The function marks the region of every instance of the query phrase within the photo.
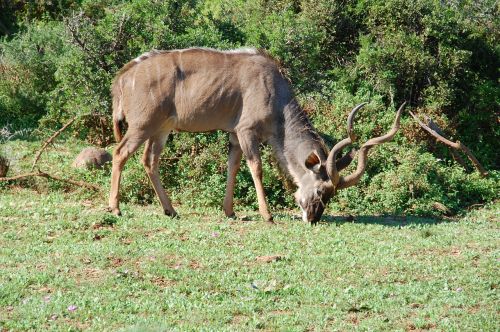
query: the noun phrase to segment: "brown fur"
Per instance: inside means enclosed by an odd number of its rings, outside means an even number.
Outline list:
[[[200,48],[165,51],[151,51],[127,63],[117,74],[111,88],[113,103],[113,128],[118,144],[114,152],[109,207],[115,214],[119,214],[119,187],[122,170],[127,159],[145,142],[145,147],[142,162],[166,214],[174,216],[176,213],[167,194],[161,184],[158,168],[159,157],[170,131],[203,132],[217,130],[227,131],[230,136],[230,147],[228,164],[227,187],[224,203],[224,212],[229,216],[233,215],[233,196],[236,176],[242,155],[246,159],[255,185],[260,213],[266,221],[272,220],[266,201],[262,180],[262,166],[259,148],[260,143],[270,143],[282,168],[288,172],[298,187],[296,198],[304,213],[304,219],[313,222],[319,220],[326,204],[334,192],[336,184],[332,183],[325,168],[327,153],[319,136],[294,98],[289,82],[284,76],[278,62],[262,50],[251,49],[228,51]],[[123,135],[119,127],[122,120],[128,123],[127,132]]]

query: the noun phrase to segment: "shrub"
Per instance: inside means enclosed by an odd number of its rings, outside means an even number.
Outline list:
[[[468,206],[494,199],[493,191],[498,187],[498,137],[497,114],[500,92],[498,81],[499,55],[497,7],[494,0],[441,2],[432,0],[337,1],[279,0],[250,2],[241,0],[98,1],[78,0],[28,2],[18,0],[19,6],[0,5],[10,16],[0,44],[0,70],[4,79],[0,81],[0,126],[11,125],[14,129],[25,128],[54,129],[73,117],[78,117],[72,134],[95,144],[105,146],[113,143],[109,87],[115,74],[126,62],[151,49],[171,49],[202,46],[226,49],[243,46],[264,47],[277,59],[296,90],[298,98],[330,146],[345,136],[345,123],[348,112],[356,103],[370,101],[358,115],[355,127],[359,140],[355,146],[374,136],[384,133],[392,121],[395,108],[405,100],[418,112],[429,114],[451,139],[463,141],[490,171],[489,179],[480,179],[455,165],[447,148],[437,143],[409,120],[403,118],[403,127],[394,142],[372,150],[366,175],[358,186],[340,193],[331,207],[339,212],[436,214],[455,213]],[[219,205],[224,195],[226,158],[212,157],[227,150],[227,135],[223,133],[204,134],[176,134],[167,143],[161,166],[162,179],[174,199],[188,205]],[[264,182],[271,205],[287,207],[293,205],[292,189],[278,170],[269,150],[264,149]],[[125,201],[150,202],[155,195],[140,164],[139,153],[127,166],[123,189]],[[237,180],[236,203],[255,206],[256,199],[250,174],[244,164]],[[95,180],[104,184],[106,177],[95,173]]]
[[[0,82],[0,111],[2,115],[0,119],[0,127],[11,124],[16,129],[36,126],[38,122],[45,114],[53,92],[57,85],[54,75],[58,68],[58,62],[68,48],[62,37],[62,23],[52,21],[50,22],[36,22],[28,26],[25,32],[17,35],[9,41],[1,44],[0,51],[0,71],[2,75]]]

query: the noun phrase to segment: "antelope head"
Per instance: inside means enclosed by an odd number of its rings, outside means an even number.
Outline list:
[[[354,142],[356,138],[353,129],[353,123],[356,113],[367,103],[363,103],[353,108],[347,119],[347,137],[336,144],[329,153],[326,163],[321,161],[320,157],[316,151],[311,151],[305,160],[304,165],[307,170],[299,181],[299,188],[295,194],[296,201],[302,211],[302,219],[307,222],[314,224],[319,221],[329,200],[335,195],[337,191],[343,189],[353,186],[358,183],[365,171],[367,163],[369,150],[373,147],[391,140],[399,128],[401,114],[406,103],[402,104],[398,110],[392,127],[385,135],[373,138],[369,140],[360,147],[358,151],[353,149],[342,157],[337,158],[338,154],[346,147]],[[357,167],[353,173],[342,177],[339,173],[352,162],[356,155],[358,160]]]

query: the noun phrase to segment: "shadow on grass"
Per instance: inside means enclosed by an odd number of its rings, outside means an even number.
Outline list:
[[[324,225],[329,226],[353,223],[358,224],[366,224],[381,225],[391,227],[398,227],[434,225],[444,223],[448,223],[456,221],[456,219],[448,217],[443,217],[439,218],[435,217],[429,217],[406,215],[362,215],[358,216],[348,215],[328,215],[324,214],[317,225]],[[292,222],[304,223],[299,215],[291,211],[285,211],[273,212],[274,221],[276,225]],[[231,220],[235,222],[262,222],[262,218],[258,212],[253,212],[255,213],[239,214],[238,213],[236,218]]]
[[[446,218],[437,218],[417,216],[382,215],[364,215],[360,216],[344,215],[323,215],[320,222],[317,224],[324,225],[340,225],[349,223],[381,225],[391,227],[398,227],[432,225],[443,223],[452,222],[454,219]],[[275,213],[274,215],[276,220],[280,222],[285,222],[288,220],[292,220],[295,222],[302,222],[300,216],[294,214],[282,213]],[[254,219],[259,220],[260,216],[256,215]]]
[[[437,224],[451,222],[451,219],[436,218],[416,216],[397,216],[393,215],[373,216],[368,215],[356,216],[340,216],[324,215],[320,223],[326,224],[339,225],[348,223],[367,224],[381,225],[391,227],[403,227],[421,225],[419,226],[428,225],[435,225]]]

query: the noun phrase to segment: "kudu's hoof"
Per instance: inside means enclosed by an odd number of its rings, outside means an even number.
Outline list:
[[[180,218],[178,214],[176,214],[178,213],[174,211],[164,210],[164,214],[172,218]]]
[[[109,207],[108,206],[107,211],[117,216],[121,216],[122,214],[119,208],[113,208]]]
[[[269,224],[275,225],[276,223],[274,221],[272,216],[267,216],[269,217],[264,217],[264,221]]]

